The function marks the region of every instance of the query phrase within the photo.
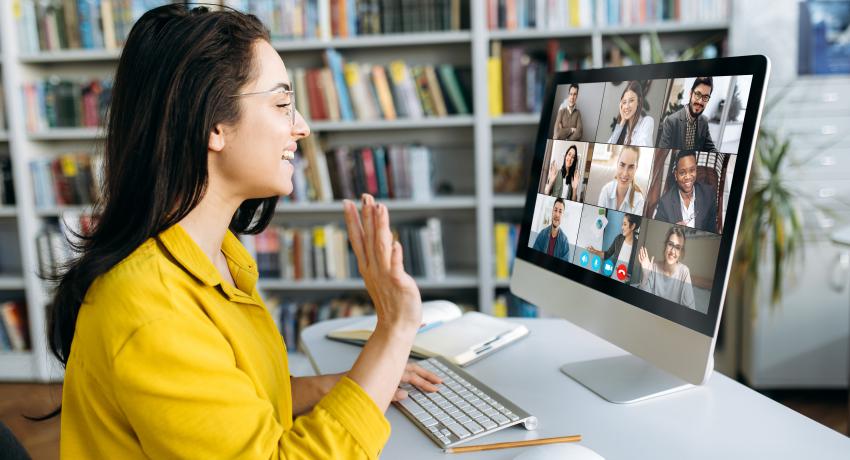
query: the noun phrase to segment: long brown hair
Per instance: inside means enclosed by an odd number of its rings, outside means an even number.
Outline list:
[[[629,81],[621,96],[620,100],[621,102],[627,91],[632,91],[637,95],[638,101],[637,109],[632,117],[628,122],[627,127],[627,134],[624,143],[627,144],[631,144],[631,140],[634,129],[638,121],[643,115],[643,87],[639,81]],[[618,111],[617,122],[619,124],[623,121]]]
[[[269,40],[268,32],[256,17],[231,10],[211,11],[203,7],[190,9],[184,4],[170,4],[147,11],[134,25],[127,39],[115,73],[111,105],[108,111],[104,151],[102,195],[95,207],[95,225],[74,247],[78,255],[54,279],[58,284],[49,311],[49,343],[51,351],[63,365],[67,365],[74,336],[77,317],[86,293],[93,281],[129,255],[145,241],[179,222],[199,203],[205,193],[208,181],[207,150],[209,135],[216,123],[236,123],[240,119],[239,100],[228,96],[236,93],[256,74],[253,47],[257,40]],[[267,226],[273,215],[277,197],[244,201],[231,220],[230,229],[237,233],[258,233]],[[59,414],[60,408],[44,418]]]

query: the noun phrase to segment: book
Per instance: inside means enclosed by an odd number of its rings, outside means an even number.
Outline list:
[[[28,332],[26,308],[25,303],[10,301],[0,305],[0,315],[7,337],[12,349],[16,351],[23,351],[29,348],[29,336]]]
[[[413,344],[411,354],[420,357],[442,356],[460,366],[465,366],[485,357],[526,336],[529,332],[525,326],[477,312],[463,312],[456,304],[445,300],[422,302],[422,323]],[[326,335],[330,339],[360,345],[364,345],[376,328],[377,316],[370,316],[343,327],[333,330]]]

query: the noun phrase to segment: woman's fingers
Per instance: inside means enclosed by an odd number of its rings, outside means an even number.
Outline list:
[[[418,375],[435,384],[442,383],[442,379],[434,373],[427,370],[420,366],[416,364],[411,363],[407,365],[407,370],[412,372]]]
[[[363,219],[362,226],[364,233],[364,250],[366,257],[371,265],[376,260],[374,239],[374,230],[375,226],[374,221],[375,217],[374,208],[374,198],[368,194],[362,194],[362,208]]]
[[[387,209],[385,205],[379,204],[377,207],[377,217],[375,220],[376,227],[375,232],[375,245],[376,259],[382,269],[389,270],[391,265],[393,242],[392,236],[389,225],[389,218]]]
[[[398,388],[400,389],[397,389],[393,397],[393,401],[400,401],[407,398],[408,397],[408,393],[406,390],[402,389]]]
[[[438,391],[438,387],[424,378],[412,372],[406,372],[402,380],[405,383],[409,383],[413,385],[422,390],[429,392],[434,392]]]
[[[368,261],[365,256],[364,244],[363,240],[364,236],[359,214],[355,205],[351,200],[344,200],[344,211],[345,221],[351,245],[359,264],[363,270],[368,269]]]

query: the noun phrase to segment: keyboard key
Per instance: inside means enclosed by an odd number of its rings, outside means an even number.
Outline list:
[[[481,425],[483,426],[485,430],[490,430],[497,427],[498,425],[494,422],[491,420],[487,419],[487,420],[480,421]]]
[[[500,414],[495,414],[497,415],[492,416],[493,421],[499,424],[499,425],[503,425],[509,423],[510,420],[506,417]]]
[[[430,418],[422,422],[422,424],[426,427],[431,427],[436,425],[439,423],[436,419],[432,418]]]
[[[473,421],[469,421],[469,422],[463,424],[463,426],[469,430],[472,434],[477,434],[483,432],[484,430],[482,427]]]
[[[460,425],[456,424],[452,424],[447,426],[451,432],[460,438],[463,439],[470,436],[470,432]]]
[[[415,415],[426,412],[425,410],[415,402],[408,398],[406,398],[400,401],[401,405],[411,413]]]

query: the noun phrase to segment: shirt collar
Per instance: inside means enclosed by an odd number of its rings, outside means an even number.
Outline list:
[[[233,289],[225,282],[209,258],[185,230],[177,223],[159,234],[157,238],[176,261],[186,270],[207,286],[214,286],[221,285],[228,297],[238,296],[236,292],[227,292]],[[254,290],[258,277],[258,271],[251,257],[233,233],[228,229],[223,240],[222,251],[226,258],[237,288],[244,293],[250,294]]]
[[[697,119],[697,117],[694,117],[691,115],[690,108],[689,106],[686,106],[685,109],[686,120],[690,123],[694,123]]]

